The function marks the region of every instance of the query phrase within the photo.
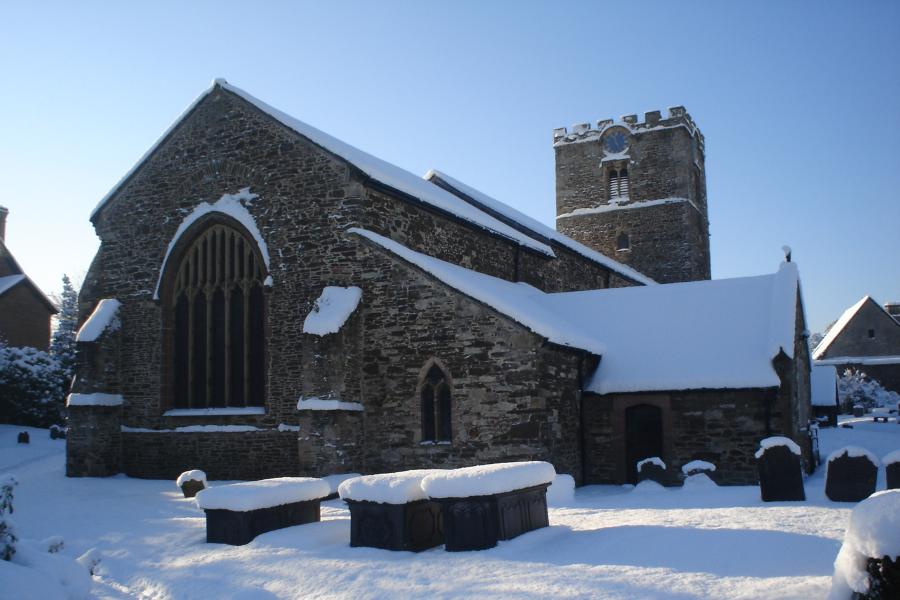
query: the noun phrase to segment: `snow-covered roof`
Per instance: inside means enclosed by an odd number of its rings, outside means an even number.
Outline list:
[[[482,207],[518,224],[535,234],[552,242],[557,243],[587,259],[602,265],[617,273],[634,281],[648,285],[655,284],[655,281],[632,268],[616,261],[599,252],[584,245],[508,205],[440,171],[432,169],[423,177],[429,181],[439,180],[460,194],[461,199],[473,201]]]
[[[412,250],[388,238],[364,229],[350,228],[348,232],[362,236],[393,254],[418,267],[452,287],[504,314],[539,335],[557,344],[586,350],[598,355],[605,351],[605,347],[595,336],[585,332],[582,324],[575,320],[570,320],[549,301],[551,295],[525,283],[511,282],[456,265]]]
[[[834,407],[837,403],[837,372],[835,367],[830,365],[819,365],[817,364],[812,366],[811,377],[811,403],[815,406],[823,406]]]
[[[780,382],[772,361],[782,350],[788,357],[793,357],[796,309],[795,300],[799,284],[799,275],[795,263],[783,262],[775,274],[749,277],[554,294],[558,312],[576,317],[585,330],[604,344],[607,350],[585,389],[598,393],[653,391],[689,389],[735,389],[779,386]]]
[[[866,295],[853,305],[844,311],[838,320],[834,323],[825,336],[815,349],[813,355],[813,359],[818,359],[824,356],[831,344],[836,340],[846,327],[867,302],[871,302],[895,322],[893,318],[881,305],[874,301],[870,296]]]
[[[0,295],[4,294],[20,283],[24,282],[28,284],[38,296],[41,301],[55,314],[58,311],[55,305],[31,279],[25,274],[21,273],[0,277]]]
[[[529,285],[503,280],[422,254],[369,230],[350,228],[348,232],[362,236],[463,293],[491,307],[553,343],[585,350],[603,358],[585,389],[597,393],[656,391],[691,389],[730,389],[776,387],[781,384],[772,361],[781,351],[793,358],[797,292],[800,278],[795,263],[783,262],[775,274],[740,278],[573,292],[547,293]]]
[[[815,363],[819,365],[841,365],[848,364],[871,365],[883,365],[896,364],[900,363],[900,355],[888,355],[886,356],[870,356],[866,357],[852,356],[839,356],[816,360]]]
[[[7,291],[22,281],[24,281],[27,277],[23,274],[15,274],[2,277],[0,277],[0,295],[4,294]]]
[[[513,241],[522,246],[553,257],[553,250],[545,244],[535,240],[494,218],[452,194],[399,167],[360,150],[274,108],[241,89],[229,84],[223,79],[216,79],[210,87],[201,94],[163,134],[128,173],[108,192],[91,214],[92,221],[105,205],[187,116],[201,101],[218,87],[241,98],[290,129],[346,161],[377,182]]]

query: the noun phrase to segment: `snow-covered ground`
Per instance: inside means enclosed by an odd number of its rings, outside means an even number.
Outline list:
[[[244,547],[206,544],[203,513],[170,482],[117,477],[105,479],[69,479],[64,476],[64,441],[52,441],[45,430],[31,429],[31,445],[16,445],[15,434],[25,428],[0,425],[0,473],[11,472],[18,478],[14,517],[20,536],[40,540],[56,534],[66,539],[63,554],[74,558],[95,547],[102,558],[93,586],[93,597],[165,599],[370,598],[654,598],[677,599],[702,598],[823,598],[829,590],[833,566],[853,504],[833,503],[824,498],[824,468],[806,480],[807,502],[762,504],[757,487],[667,489],[590,486],[576,490],[573,502],[550,510],[550,526],[481,552],[447,553],[441,547],[418,554],[349,547],[349,514],[339,499],[323,503],[322,522],[266,533]],[[862,446],[880,457],[900,447],[900,425],[874,423],[869,419],[850,419],[853,429],[821,430],[822,457],[844,445]],[[7,588],[4,570],[0,572],[0,598]],[[879,476],[879,490],[884,488],[883,470]]]

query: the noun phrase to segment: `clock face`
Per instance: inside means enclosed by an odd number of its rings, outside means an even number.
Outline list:
[[[606,152],[612,154],[617,154],[623,152],[627,147],[625,134],[619,130],[606,135],[603,142]]]

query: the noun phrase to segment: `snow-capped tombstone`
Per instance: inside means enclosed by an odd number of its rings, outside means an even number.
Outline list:
[[[863,417],[865,413],[865,407],[861,405],[857,404],[852,407],[854,417]]]
[[[206,473],[201,470],[190,470],[180,474],[176,481],[176,485],[181,489],[185,498],[193,498],[199,492],[207,487]]]
[[[853,509],[842,545],[834,564],[835,568],[828,600],[895,600],[900,597],[900,490],[886,490],[877,493],[862,501]]]
[[[882,461],[885,466],[887,489],[900,489],[900,450],[896,450],[883,457]]]
[[[848,446],[837,450],[830,455],[826,462],[826,480],[825,493],[829,500],[843,502],[858,502],[868,497],[875,492],[879,461],[874,455],[862,448],[852,446]]]
[[[555,470],[551,464],[537,461],[481,465],[430,474],[422,480],[422,489],[431,498],[440,502],[442,506],[445,546],[446,551],[480,550],[495,547],[499,540],[508,540],[529,531],[549,525],[546,496],[547,486],[556,478]]]
[[[247,544],[260,534],[278,529],[320,521],[320,501],[329,495],[330,485],[322,479],[299,477],[284,477],[245,482],[204,489],[194,498],[198,506],[206,512],[207,542],[240,545]]]
[[[637,463],[636,468],[639,483],[646,480],[650,480],[665,486],[667,476],[665,462],[660,458],[655,456],[641,460]]]
[[[49,430],[50,438],[53,439],[66,439],[66,428],[54,424],[50,426]]]
[[[440,545],[444,540],[441,524],[441,503],[429,499],[422,488],[421,481],[427,476],[441,471],[426,469],[355,477],[342,482],[338,488],[339,495],[348,505],[351,516],[351,534],[350,545],[354,547],[372,547],[390,550],[420,551]]]
[[[761,499],[766,502],[781,501],[805,501],[801,461],[801,449],[793,440],[780,436],[775,436],[763,439],[760,443],[760,449],[755,453],[759,475]]]
[[[23,431],[18,434],[17,439],[17,443],[20,444],[29,444],[30,442],[30,437],[28,432],[27,431]]]

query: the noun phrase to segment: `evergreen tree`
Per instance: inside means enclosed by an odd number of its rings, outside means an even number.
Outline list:
[[[68,390],[75,370],[76,345],[75,341],[78,316],[78,294],[67,275],[63,275],[62,279],[63,287],[59,300],[59,312],[57,316],[57,326],[53,334],[49,352],[56,360],[60,367],[63,380],[61,384],[64,390]]]

